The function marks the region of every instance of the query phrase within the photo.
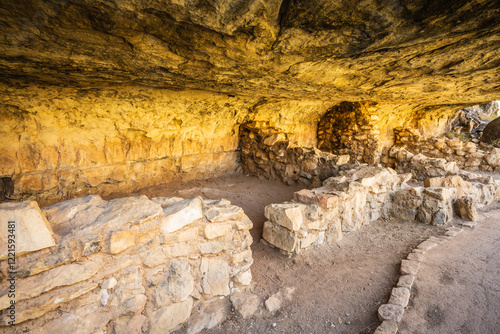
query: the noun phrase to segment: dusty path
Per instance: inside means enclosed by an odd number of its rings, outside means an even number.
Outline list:
[[[427,253],[418,273],[412,292],[409,310],[405,312],[403,321],[400,325],[400,333],[425,334],[437,333],[490,334],[500,333],[500,203],[489,207],[481,212],[482,218],[473,230],[467,230],[449,241],[431,250]]]

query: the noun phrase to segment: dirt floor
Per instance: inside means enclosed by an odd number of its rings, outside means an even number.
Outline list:
[[[372,333],[378,325],[377,310],[380,304],[387,302],[391,289],[397,281],[400,261],[423,240],[432,235],[443,235],[445,227],[452,225],[438,227],[400,220],[378,220],[356,232],[348,234],[339,242],[307,250],[291,258],[260,242],[265,206],[271,203],[279,203],[292,199],[293,193],[301,188],[297,186],[287,186],[279,182],[261,180],[243,175],[235,175],[226,177],[200,181],[178,182],[142,189],[132,195],[144,194],[149,197],[164,196],[189,197],[199,195],[208,199],[226,198],[234,204],[242,207],[254,224],[254,228],[251,232],[255,240],[252,246],[254,261],[252,266],[253,282],[249,290],[264,300],[284,287],[295,288],[293,300],[285,303],[281,310],[272,315],[261,305],[256,315],[250,319],[244,319],[232,311],[224,323],[206,332],[214,334],[231,333]],[[125,196],[125,194],[115,194],[107,198]],[[500,217],[500,209],[496,217]]]
[[[495,203],[481,211],[478,223],[473,230],[467,229],[461,234],[427,253],[419,271],[412,290],[411,302],[405,314],[399,329],[401,334],[427,334],[450,333],[464,334],[475,333],[500,333],[500,203]]]

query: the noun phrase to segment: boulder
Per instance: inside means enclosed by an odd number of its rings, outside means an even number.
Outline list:
[[[500,137],[500,116],[489,123],[487,125],[484,129],[483,132],[481,139],[480,138],[481,142],[488,144],[493,144],[500,145],[499,141]]]

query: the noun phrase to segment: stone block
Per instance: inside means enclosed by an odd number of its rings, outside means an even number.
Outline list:
[[[176,203],[163,209],[164,216],[160,225],[160,230],[164,233],[170,233],[178,230],[186,226],[202,219],[203,219],[203,215],[202,208],[203,200],[199,197],[194,197]]]
[[[409,289],[407,290],[411,290],[412,287],[414,282],[415,276],[410,274],[405,274],[407,275],[401,275],[397,283],[397,287],[403,287]]]
[[[417,275],[420,264],[419,262],[407,260],[402,260],[401,264],[400,273],[403,275],[413,275],[413,276]]]
[[[323,208],[327,209],[332,208],[336,206],[338,202],[338,196],[330,194],[317,193],[312,190],[304,189],[294,193],[294,198],[298,201],[308,204],[316,204]]]
[[[378,312],[378,316],[380,321],[393,321],[397,323],[399,323],[401,320],[404,313],[404,309],[403,306],[399,305],[388,304],[384,304],[379,307]]]
[[[230,293],[229,286],[229,268],[228,263],[222,260],[203,257],[201,261],[200,267],[201,277],[201,284],[204,294],[218,296],[226,296]]]
[[[26,201],[11,203],[9,202],[0,204],[0,228],[3,230],[0,234],[0,260],[7,259],[9,249],[16,252],[16,256],[26,253],[35,251],[46,248],[55,246],[55,242],[52,234],[52,230],[50,224],[40,210],[37,203],[33,201]],[[8,235],[13,235],[12,240]]]
[[[205,234],[206,238],[210,240],[224,235],[232,231],[233,224],[229,223],[211,223],[205,226]]]
[[[404,287],[396,287],[392,289],[392,290],[390,298],[388,302],[388,304],[399,305],[405,308],[408,304],[410,296],[410,291],[408,288]]]
[[[272,245],[276,247],[291,253],[298,251],[300,241],[297,235],[286,228],[280,226],[273,223],[267,220],[264,224],[262,238],[268,242]]]
[[[299,231],[303,223],[304,219],[304,215],[305,205],[297,203],[285,203],[281,204],[271,204],[265,207],[265,217],[275,224],[285,227],[291,231]]]
[[[454,209],[458,216],[459,216],[463,219],[469,221],[477,221],[478,214],[477,211],[474,201],[471,196],[464,196],[459,198],[458,198],[454,204]]]

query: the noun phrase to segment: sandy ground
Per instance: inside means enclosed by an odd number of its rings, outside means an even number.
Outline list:
[[[427,253],[418,273],[414,286],[410,306],[406,312],[400,327],[400,334],[413,334],[454,333],[467,334],[472,333],[491,334],[500,333],[500,203],[490,206],[481,212],[481,219],[473,230],[468,229],[450,241],[441,245]]]
[[[271,203],[279,203],[292,199],[294,192],[301,188],[297,186],[287,186],[279,182],[267,181],[242,175],[234,175],[226,177],[200,181],[179,182],[142,189],[133,194],[144,194],[150,197],[161,196],[191,197],[197,195],[211,199],[226,198],[236,205],[241,206],[254,223],[254,228],[251,232],[255,240],[252,246],[254,261],[252,266],[253,282],[249,290],[264,300],[285,286],[295,288],[293,300],[285,303],[282,309],[275,314],[269,314],[262,305],[254,318],[244,319],[232,311],[224,323],[206,332],[214,334],[231,333],[372,333],[379,323],[376,314],[379,305],[387,301],[391,290],[399,277],[398,273],[401,260],[421,241],[432,235],[443,235],[445,226],[438,227],[398,220],[378,220],[356,232],[348,234],[339,242],[311,249],[291,258],[259,242],[264,220],[264,207]],[[487,219],[500,220],[500,210]],[[107,198],[128,196],[132,194],[115,194]],[[415,312],[422,312],[421,308],[415,308]],[[446,330],[437,333],[452,333]],[[481,243],[476,243],[477,249]]]

